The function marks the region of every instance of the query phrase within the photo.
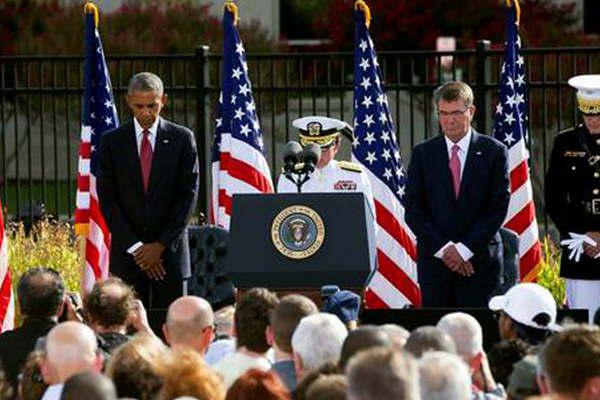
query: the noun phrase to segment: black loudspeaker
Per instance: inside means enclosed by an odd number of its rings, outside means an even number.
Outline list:
[[[464,312],[475,317],[482,327],[483,332],[484,348],[488,352],[492,345],[500,340],[498,329],[497,321],[493,311],[485,308],[467,308],[463,309],[453,308],[423,308],[419,309],[363,310],[360,318],[361,324],[366,324],[381,325],[389,323],[393,323],[401,326],[410,331],[421,326],[435,326],[440,319],[446,314],[454,312]],[[574,322],[581,323],[587,323],[588,319],[588,315],[587,310],[576,309],[566,310],[558,310],[557,319],[559,323],[566,318]]]
[[[232,283],[228,280],[224,268],[229,246],[229,232],[216,226],[190,226],[188,230],[192,275],[188,287],[188,293],[206,299],[212,306],[215,311],[222,307],[235,302],[235,289]]]

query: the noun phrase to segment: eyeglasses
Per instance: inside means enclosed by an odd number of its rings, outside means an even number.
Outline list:
[[[438,114],[439,118],[447,118],[451,117],[453,118],[457,118],[461,116],[466,113],[469,109],[470,108],[467,108],[463,110],[456,110],[451,112],[443,111],[438,111]]]

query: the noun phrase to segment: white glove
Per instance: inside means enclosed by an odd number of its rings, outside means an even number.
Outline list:
[[[598,244],[593,239],[588,236],[584,234],[580,234],[569,232],[570,238],[565,240],[561,241],[561,245],[566,246],[570,251],[568,258],[575,261],[575,262],[579,262],[581,256],[584,252],[584,243],[594,247]],[[599,253],[595,258],[598,258],[600,255]]]

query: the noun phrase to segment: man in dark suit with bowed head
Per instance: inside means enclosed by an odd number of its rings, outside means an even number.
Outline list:
[[[408,173],[406,221],[417,236],[418,250],[418,275],[424,307],[484,307],[500,281],[503,252],[499,230],[506,216],[510,196],[507,151],[503,144],[491,137],[480,134],[470,127],[475,111],[473,92],[467,84],[460,82],[449,82],[437,89],[434,98],[442,133],[414,147]]]
[[[167,100],[161,79],[152,73],[143,72],[133,76],[129,82],[126,101],[133,114],[133,120],[104,135],[101,142],[99,160],[98,194],[102,211],[112,235],[112,243],[110,257],[110,272],[132,285],[148,309],[166,309],[171,302],[186,292],[185,280],[190,277],[190,263],[187,233],[187,225],[196,204],[198,185],[198,161],[194,136],[191,130],[161,118],[160,113]]]

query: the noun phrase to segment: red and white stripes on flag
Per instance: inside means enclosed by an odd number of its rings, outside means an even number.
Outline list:
[[[511,196],[507,216],[503,226],[519,235],[520,281],[532,282],[536,280],[541,264],[541,248],[528,164],[529,154],[526,147],[528,123],[528,98],[524,57],[520,54],[521,44],[518,31],[520,12],[518,0],[513,0],[507,8],[505,53],[501,72],[497,106],[495,112],[494,137],[507,145],[509,156],[510,186]]]
[[[8,243],[5,232],[5,227],[1,210],[0,212],[0,286],[0,332],[11,330],[14,328],[14,323],[15,313],[14,302],[8,258]],[[2,209],[1,204],[0,205],[0,210]]]
[[[403,204],[405,193],[406,175],[397,141],[374,45],[369,33],[370,12],[365,2],[361,0],[356,2],[355,19],[354,88],[354,137],[352,155],[353,161],[361,164],[370,181],[374,198],[377,228],[376,235],[377,257],[378,264],[377,269],[368,285],[366,296],[367,308],[403,308],[407,306],[421,306],[421,298],[416,265],[416,239],[404,220],[405,210]]]
[[[218,159],[212,163],[212,204],[211,211],[213,224],[229,230],[233,194],[240,193],[273,193],[273,187],[269,167],[262,153],[242,140],[237,139],[229,133],[223,133],[221,137],[221,144]]]
[[[219,100],[218,115],[212,152],[212,178],[211,223],[229,230],[231,215],[232,195],[239,193],[273,193],[273,186],[270,170],[263,153],[263,134],[261,130],[252,93],[252,87],[247,71],[248,70],[245,51],[237,29],[237,5],[228,2],[225,6],[223,21],[224,35],[223,77],[221,94]]]
[[[510,190],[511,194],[507,216],[505,220],[504,227],[517,233],[519,237],[520,279],[525,282],[532,282],[536,281],[541,263],[541,248],[536,217],[536,213],[531,182],[529,175],[528,154],[523,138],[519,143],[509,149]]]
[[[78,234],[86,236],[85,245],[85,266],[82,278],[82,287],[85,292],[89,292],[96,281],[106,279],[109,273],[110,233],[100,209],[97,192],[96,179],[98,167],[98,159],[97,154],[103,133],[115,128],[119,125],[110,79],[97,26],[98,12],[95,5],[87,2],[86,6],[84,83],[83,108],[81,138],[79,153],[75,218],[75,229]]]
[[[101,213],[97,192],[96,177],[90,170],[90,127],[83,126],[82,130],[79,159],[79,167],[77,180],[78,186],[75,217],[77,233],[85,235],[85,266],[82,278],[82,284],[84,292],[90,292],[96,281],[107,279],[109,274],[110,232]],[[87,224],[81,222],[87,220]]]
[[[408,305],[421,306],[420,290],[417,281],[417,264],[416,238],[405,222],[404,218],[405,210],[403,206],[384,183],[369,171],[368,173],[372,187],[375,204],[376,219],[378,227],[376,234],[378,268],[368,286],[365,296],[367,306],[372,309],[381,308],[403,308]]]

